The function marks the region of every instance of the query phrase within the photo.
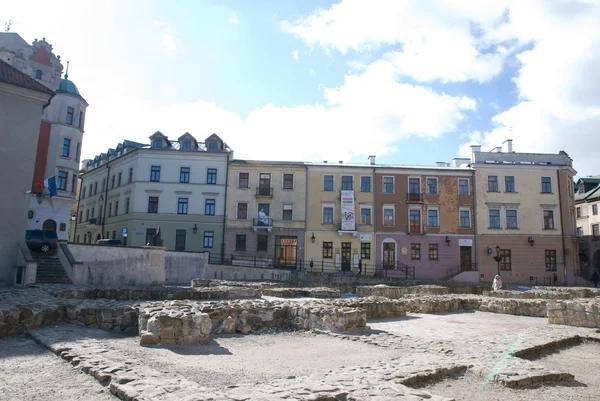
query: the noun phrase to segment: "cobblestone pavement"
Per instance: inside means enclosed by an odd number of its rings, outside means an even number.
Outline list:
[[[578,336],[600,341],[600,334],[596,330],[546,324],[545,319],[475,312],[443,315],[410,315],[404,318],[370,322],[371,331],[346,334],[318,333],[282,333],[219,337],[211,345],[159,347],[138,347],[135,338],[128,338],[96,329],[87,329],[65,325],[33,331],[33,337],[101,382],[110,383],[109,389],[122,399],[159,400],[345,400],[432,400],[471,399],[442,386],[452,382],[443,379],[450,376],[463,375],[452,387],[461,388],[462,381],[473,390],[490,395],[486,400],[491,400],[498,390],[497,381],[504,383],[502,400],[537,400],[541,389],[550,388],[548,383],[539,388],[542,382],[560,382],[559,391],[575,388],[582,397],[595,395],[600,380],[574,388],[572,365],[547,363],[543,359],[525,360],[547,344],[566,347],[581,342]],[[511,390],[515,386],[539,386],[528,390]],[[577,346],[561,352],[576,352]],[[593,398],[572,398],[580,401]],[[432,384],[431,380],[443,381]]]

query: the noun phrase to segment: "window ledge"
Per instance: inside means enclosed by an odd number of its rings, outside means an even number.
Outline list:
[[[470,229],[473,227],[469,226],[459,226],[459,229]]]
[[[543,230],[548,231],[557,231],[557,229],[555,228],[543,228]]]
[[[540,194],[548,195],[552,195],[555,193],[551,192],[540,192]]]
[[[506,227],[507,230],[520,230],[520,228],[518,227]]]
[[[502,230],[502,228],[500,227],[488,227],[488,229],[493,230]]]

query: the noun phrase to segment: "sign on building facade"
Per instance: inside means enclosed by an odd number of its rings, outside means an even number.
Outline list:
[[[355,231],[355,218],[354,195],[354,191],[350,190],[341,190],[341,231]]]

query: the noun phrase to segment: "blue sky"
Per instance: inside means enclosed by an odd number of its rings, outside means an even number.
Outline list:
[[[545,152],[568,151],[582,175],[600,173],[593,150],[599,146],[600,100],[600,84],[593,71],[600,70],[600,6],[596,1],[497,0],[490,2],[417,0],[257,1],[127,1],[83,2],[60,0],[50,9],[45,2],[14,3],[0,9],[0,21],[13,20],[12,29],[29,42],[45,36],[64,61],[71,61],[70,76],[89,103],[83,155],[90,158],[125,139],[144,141],[157,129],[174,139],[187,131],[201,140],[215,131],[236,151],[236,157],[294,160],[338,160],[365,162],[368,154],[377,154],[379,163],[428,164],[468,155],[468,145],[477,143],[490,150],[511,135],[516,151]],[[32,16],[31,9],[44,11]]]

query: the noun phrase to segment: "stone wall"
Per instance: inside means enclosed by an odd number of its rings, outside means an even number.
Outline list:
[[[309,288],[266,288],[262,290],[263,295],[276,297],[287,298],[307,297],[314,298],[341,298],[341,293],[339,289],[336,290],[334,289],[322,287],[311,287]]]
[[[260,281],[264,280],[290,282],[292,278],[292,273],[290,270],[286,270],[270,268],[262,268],[246,267],[231,265],[220,265],[206,264],[205,267],[203,276],[197,278],[225,280],[241,280]]]
[[[553,324],[557,324],[581,327],[586,327],[593,328],[600,327],[600,317],[599,310],[600,300],[589,300],[582,299],[578,300],[570,300],[548,301],[547,306],[548,323]]]
[[[261,290],[252,286],[223,286],[190,288],[180,287],[159,287],[137,288],[88,288],[84,287],[76,288],[64,288],[61,286],[52,292],[61,298],[88,299],[140,300],[201,300],[232,299],[261,298]]]

